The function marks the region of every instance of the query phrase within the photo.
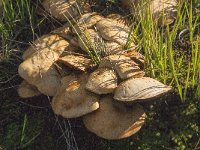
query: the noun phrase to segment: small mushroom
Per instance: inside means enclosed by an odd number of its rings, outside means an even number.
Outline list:
[[[87,75],[84,74],[79,77],[77,77],[74,75],[70,75],[63,78],[61,86],[59,90],[53,98],[52,103],[52,107],[55,114],[63,116],[65,118],[74,118],[79,117],[88,113],[92,112],[97,109],[99,108],[99,98],[98,96],[94,94],[89,92],[90,91],[85,90],[85,87],[87,79]]]
[[[138,105],[133,106],[135,107],[129,108],[122,105],[120,110],[119,107],[115,107],[113,104],[113,100],[111,97],[107,96],[107,97],[102,98],[99,103],[100,107],[99,109],[92,113],[88,114],[83,117],[83,121],[85,125],[88,130],[94,133],[98,136],[109,140],[114,140],[129,137],[134,134],[140,130],[145,121],[146,116],[142,106]]]
[[[98,69],[92,73],[90,75],[88,81],[86,85],[86,89],[88,89],[88,90],[97,94],[104,94],[113,93],[114,90],[117,86],[117,77],[115,73],[112,69],[106,68],[100,68]]]
[[[165,85],[158,81],[154,79],[147,77],[144,77],[140,78],[132,78],[125,81],[120,84],[116,89],[114,95],[114,99],[118,101],[132,102],[136,102],[145,101],[151,100],[159,97],[162,96],[172,90],[172,87]]]
[[[111,56],[104,57],[101,61],[99,67],[106,67],[113,68],[118,74],[120,78],[124,80],[132,77],[138,78],[139,77],[143,77],[145,73],[139,68],[138,64],[131,60],[130,58],[123,55],[109,55]]]
[[[58,61],[72,68],[77,69],[83,71],[85,71],[90,68],[94,67],[94,62],[93,64],[92,60],[82,56],[72,55],[66,55],[66,56],[59,58]]]
[[[21,84],[19,85],[18,90],[17,90],[20,97],[23,98],[28,98],[41,95],[41,94],[36,87],[30,84],[24,80],[23,80]]]
[[[114,41],[120,44],[121,45],[125,45],[128,39],[129,31],[129,30],[128,26],[125,25],[116,21],[117,20],[109,19],[103,19],[98,22],[97,22],[96,26],[97,30],[98,31],[100,36],[104,38],[105,40]]]
[[[57,61],[60,56],[68,45],[69,43],[60,37],[59,37],[57,41],[48,47],[40,50],[35,53],[30,57],[20,64],[18,71],[19,75],[29,83],[37,87],[40,92],[46,95],[53,96],[56,92],[60,85],[60,76],[59,74],[53,65],[54,62]]]

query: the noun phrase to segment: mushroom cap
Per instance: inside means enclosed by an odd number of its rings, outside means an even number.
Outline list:
[[[137,63],[136,63],[128,57],[127,57],[123,55],[109,55],[111,56],[104,57],[101,61],[99,67],[106,67],[113,68],[118,74],[120,78],[124,80],[132,77],[143,77],[145,73],[140,69]]]
[[[81,16],[81,17],[77,22],[77,23],[74,27],[73,29],[72,27],[72,33],[79,34],[86,29],[92,28],[95,24],[103,18],[103,17],[94,12],[92,13],[87,13]]]
[[[71,19],[78,16],[79,14],[78,10],[76,6],[76,0],[67,0],[69,1],[63,0],[46,0],[42,2],[42,4],[46,11],[52,15],[54,17],[58,19],[63,21],[67,21],[66,17],[67,18]]]
[[[29,83],[37,87],[40,92],[46,95],[53,96],[56,92],[60,85],[60,78],[61,78],[59,74],[53,65],[54,62],[57,61],[60,56],[68,45],[69,43],[60,37],[60,40],[56,41],[50,47],[44,48],[37,52],[20,64],[18,71],[19,75]]]
[[[128,101],[137,102],[144,101],[159,97],[167,93],[172,90],[172,87],[165,85],[158,81],[154,79],[147,77],[143,77],[141,78],[131,78],[119,84],[114,93],[114,99],[120,101],[125,101],[130,102]]]
[[[58,61],[68,66],[82,71],[86,71],[88,69],[94,66],[94,64],[91,59],[86,58],[86,57],[74,55],[66,55],[66,56],[59,58]]]
[[[90,91],[85,90],[85,87],[87,79],[87,75],[84,74],[79,77],[77,77],[74,75],[70,75],[63,78],[61,86],[59,90],[53,98],[52,103],[52,107],[55,114],[63,116],[65,118],[74,118],[79,117],[86,114],[91,112],[99,108],[99,102],[98,104],[99,98],[98,96],[94,94],[89,92]]]
[[[30,84],[24,80],[23,80],[21,84],[19,86],[17,92],[18,90],[18,95],[22,98],[27,98],[41,95],[41,94],[36,87]]]
[[[30,47],[28,47],[28,48],[24,53],[22,57],[24,61],[25,60],[32,56],[35,53],[41,51],[41,50],[46,48],[51,49],[61,48],[60,47],[60,46],[64,46],[69,45],[62,39],[64,38],[62,38],[57,35],[52,35],[46,34],[48,35],[44,35],[39,38],[32,43]]]
[[[96,111],[92,113],[88,114],[83,117],[83,121],[87,129],[95,134],[100,137],[111,140],[120,139],[128,137],[138,132],[144,123],[146,115],[141,105],[136,105],[131,108],[126,107],[122,105],[120,110],[118,106],[118,108],[114,106],[112,97],[107,96],[107,97],[102,98],[99,103],[100,104],[100,108]]]
[[[111,19],[103,19],[98,22],[97,22],[96,26],[97,30],[98,31],[100,36],[104,38],[105,40],[114,41],[120,44],[121,45],[125,45],[127,41],[129,33],[129,29],[128,26],[127,26],[123,24],[118,22],[118,21]]]
[[[86,85],[86,89],[97,94],[104,94],[113,93],[114,90],[117,86],[117,77],[115,73],[112,69],[106,68],[99,68],[92,73],[90,75]]]

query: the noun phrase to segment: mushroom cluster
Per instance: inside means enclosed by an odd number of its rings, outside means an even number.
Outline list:
[[[165,85],[154,79],[148,77],[144,77],[145,73],[142,69],[144,64],[144,56],[135,50],[135,44],[131,44],[132,48],[124,51],[123,47],[126,43],[129,33],[129,27],[126,21],[120,15],[112,14],[107,16],[103,16],[93,12],[94,13],[86,13],[80,17],[73,26],[66,24],[62,27],[57,29],[46,35],[44,35],[32,43],[32,45],[24,52],[23,57],[24,61],[19,65],[18,73],[24,80],[18,88],[18,92],[21,97],[26,98],[40,95],[41,94],[52,96],[52,108],[55,114],[60,115],[65,118],[71,118],[82,117],[85,125],[88,130],[105,139],[119,139],[128,137],[139,131],[144,123],[146,116],[142,106],[138,103],[155,99],[171,91],[172,87]],[[62,0],[52,0],[51,2],[57,1],[62,2]]]

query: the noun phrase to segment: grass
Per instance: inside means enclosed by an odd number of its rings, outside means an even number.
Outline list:
[[[137,25],[133,26],[131,34],[128,41],[133,41],[137,40],[139,47],[139,51],[143,52],[145,56],[146,64],[146,71],[148,75],[161,81],[166,84],[172,85],[178,93],[183,103],[187,99],[188,89],[192,89],[198,98],[200,95],[199,90],[200,70],[200,52],[199,48],[200,42],[199,37],[199,27],[198,25],[200,18],[199,14],[196,13],[192,10],[195,10],[195,5],[191,2],[181,1],[177,13],[177,18],[175,22],[172,27],[168,26],[163,27],[159,27],[156,23],[152,18],[147,8],[146,13],[140,14],[136,14],[136,17],[139,18]],[[180,37],[183,41],[188,43],[184,49],[175,42],[180,42]],[[180,34],[183,30],[187,31],[188,39],[184,37]],[[126,47],[127,49],[130,44],[129,42]]]
[[[197,0],[192,3],[182,2],[178,11],[178,16],[176,21],[173,26],[161,27],[157,28],[150,15],[146,15],[147,19],[141,17],[133,26],[129,39],[125,48],[129,48],[129,45],[134,41],[138,43],[138,50],[145,55],[146,63],[145,69],[147,75],[157,79],[166,84],[172,85],[175,89],[175,93],[166,98],[162,98],[164,103],[160,102],[155,102],[144,107],[148,117],[145,125],[139,133],[128,139],[117,141],[109,141],[101,139],[88,132],[83,126],[81,120],[67,120],[56,116],[52,113],[48,97],[38,97],[31,99],[27,102],[19,98],[16,92],[16,88],[21,81],[17,74],[17,68],[21,60],[21,55],[25,49],[29,46],[29,42],[34,40],[37,37],[47,33],[54,28],[63,24],[52,18],[39,17],[36,15],[36,8],[39,7],[37,1],[25,0],[3,0],[4,13],[0,23],[1,42],[0,59],[0,149],[6,150],[21,149],[31,150],[36,149],[44,150],[49,149],[111,149],[119,150],[136,149],[146,150],[153,149],[199,149],[200,125],[199,121],[200,109],[199,95],[200,93],[200,66],[199,33],[198,29],[199,17],[199,1]],[[104,12],[112,10],[117,5],[117,1],[107,1]],[[95,57],[96,53],[91,53],[91,57]],[[87,48],[89,42],[84,42]],[[104,4],[102,0],[97,2]],[[97,59],[96,64],[100,59]],[[103,43],[101,42],[96,45]]]

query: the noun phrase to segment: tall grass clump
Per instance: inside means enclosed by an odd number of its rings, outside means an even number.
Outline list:
[[[153,77],[158,79],[164,83],[174,86],[180,97],[183,102],[185,101],[187,96],[191,91],[196,94],[197,97],[200,96],[200,89],[199,85],[200,75],[200,51],[199,47],[200,43],[199,29],[200,25],[199,18],[199,14],[194,12],[194,5],[192,1],[188,2],[179,2],[177,10],[177,14],[176,21],[171,25],[164,26],[158,27],[157,23],[153,19],[149,8],[142,6],[143,13],[138,13],[133,17],[139,18],[138,24],[133,27],[131,33],[129,37],[129,41],[137,41],[139,46],[139,50],[143,52],[145,56],[146,62],[145,70],[149,76]]]
[[[17,39],[23,31],[23,30],[31,29],[32,33],[34,32],[33,27],[33,20],[34,14],[33,9],[31,5],[31,1],[29,0],[14,0],[16,1],[10,0],[2,0],[2,10],[3,8],[2,14],[2,18],[0,18],[0,29],[1,37],[0,51],[1,59],[9,61],[9,59],[14,49],[15,47],[16,49],[16,44],[20,44],[15,42],[18,40]]]

